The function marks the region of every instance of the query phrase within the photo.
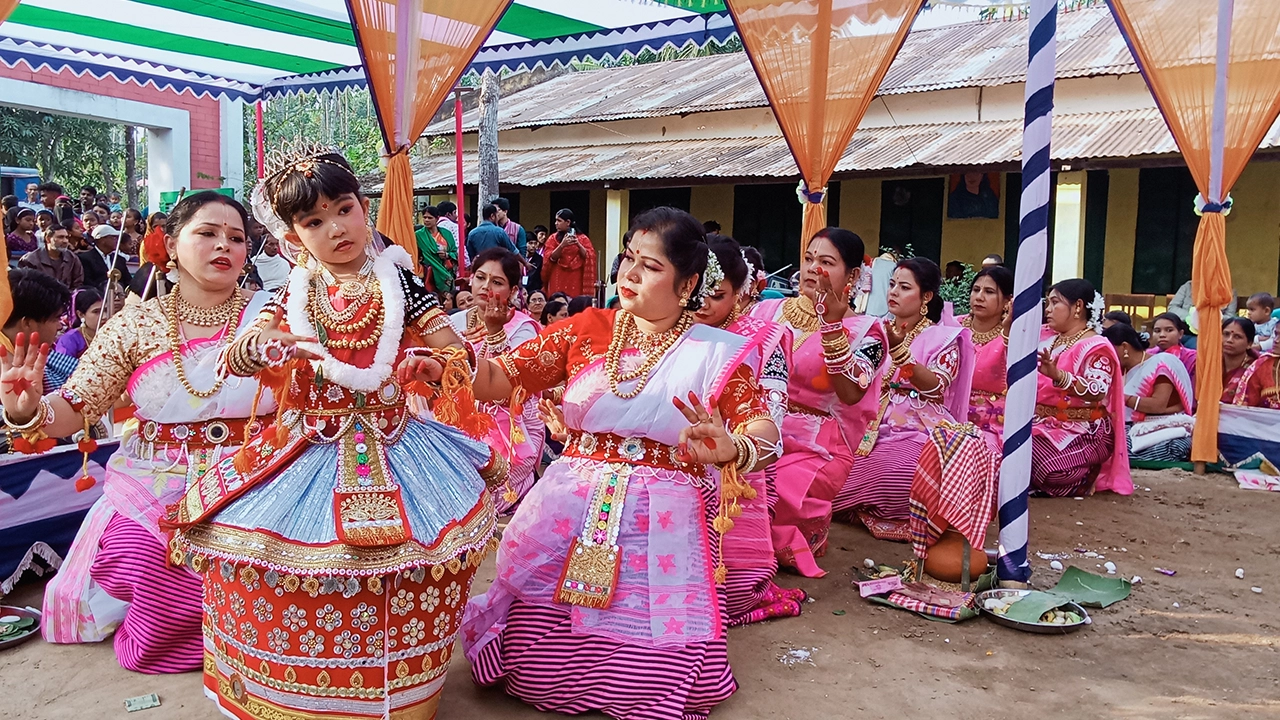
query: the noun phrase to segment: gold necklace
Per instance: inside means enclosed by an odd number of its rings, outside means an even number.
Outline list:
[[[327,296],[327,289],[318,289],[313,286],[309,292],[308,302],[310,313],[317,323],[322,323],[328,331],[338,333],[354,333],[365,329],[372,324],[380,324],[384,315],[384,307],[379,299],[371,297],[358,304],[354,302],[341,312],[333,311],[331,305],[320,300],[319,296]],[[360,320],[353,320],[362,307],[371,307]]]
[[[652,334],[652,352],[641,351],[647,356],[638,369],[629,373],[620,373],[619,368],[623,352],[630,342],[633,332],[638,332],[633,316],[625,310],[620,310],[615,320],[614,332],[605,357],[605,370],[612,393],[622,399],[632,399],[639,395],[647,383],[655,366],[694,323],[692,313],[684,312],[674,327],[666,332]],[[619,390],[619,385],[623,382],[628,382],[639,379],[639,383],[633,390],[625,393]]]
[[[222,387],[225,377],[219,377],[211,388],[203,391],[194,388],[187,377],[181,352],[182,341],[180,325],[183,320],[179,314],[180,294],[176,289],[162,300],[161,309],[166,321],[169,347],[179,382],[188,393],[200,399],[207,399],[217,394]],[[234,301],[233,309],[226,321],[220,344],[227,343],[231,333],[231,325],[239,316],[243,300],[240,294],[237,290],[232,297]]]
[[[793,352],[798,350],[808,337],[818,330],[820,325],[815,306],[812,300],[802,293],[785,301],[782,308],[782,317],[784,321],[797,331],[793,346]]]
[[[1080,340],[1088,332],[1090,328],[1086,327],[1069,338],[1061,334],[1057,335],[1051,344],[1050,351],[1051,356],[1057,350],[1060,345],[1064,351],[1072,346]]]
[[[328,293],[329,285],[317,276],[313,280],[310,290],[310,299],[314,306],[315,311],[333,319],[334,323],[343,323],[351,321],[359,311],[361,307],[369,303],[372,299],[380,294],[381,289],[378,280],[374,278],[362,286],[362,290],[354,297],[343,296],[347,303],[344,309],[340,311],[334,308]],[[340,288],[338,294],[343,295]]]
[[[178,286],[171,294],[177,317],[184,323],[197,327],[205,328],[221,326],[227,323],[229,317],[238,312],[241,299],[239,291],[234,291],[226,300],[215,306],[206,308],[193,305],[187,301]]]
[[[922,316],[915,326],[906,334],[901,342],[892,347],[896,348],[905,346],[909,350],[911,344],[918,335],[934,323],[927,318]],[[883,377],[883,382],[887,386],[895,372],[904,365],[893,358],[893,352],[890,352],[890,367]]]
[[[727,329],[733,325],[740,317],[740,314],[736,306],[735,306],[726,318],[718,327],[721,329]]]
[[[1003,329],[1001,325],[997,324],[991,331],[983,332],[976,331],[973,327],[971,314],[962,320],[962,325],[971,330],[971,339],[975,345],[982,346],[986,344],[998,336],[1002,334]]]
[[[324,273],[328,278],[332,278],[334,283],[338,283],[338,294],[344,298],[353,301],[363,297],[369,292],[369,281],[373,266],[373,260],[370,256],[365,262],[354,280],[338,281],[335,275],[326,269]]]

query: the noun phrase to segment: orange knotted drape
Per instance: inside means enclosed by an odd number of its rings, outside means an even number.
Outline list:
[[[924,0],[726,0],[746,49],[809,192],[814,193],[805,205],[801,242],[801,255],[811,236],[826,225],[825,190],[829,180],[903,42]]]
[[[0,23],[3,23],[16,7],[18,3],[18,0],[0,0]]]
[[[1221,326],[1218,320],[1221,308],[1235,303],[1225,248],[1226,223],[1223,213],[1216,211],[1280,113],[1280,2],[1271,0],[1110,0],[1111,7],[1208,207],[1201,217],[1193,250],[1192,289],[1199,322],[1197,349],[1197,416],[1191,460],[1216,463],[1219,402],[1222,390]],[[1225,103],[1214,103],[1219,81],[1225,80]],[[1226,45],[1219,48],[1220,19],[1229,32]],[[1214,143],[1215,124],[1222,140]]]
[[[506,10],[509,0],[347,0],[369,87],[376,108],[388,156],[387,171],[377,229],[407,251],[411,257],[418,258],[413,226],[413,181],[408,152]]]
[[[0,275],[0,325],[5,324],[13,308],[11,291],[8,280],[7,267]],[[0,24],[2,24],[17,6],[19,0],[0,0]],[[3,237],[0,237],[0,246],[1,256],[7,260],[9,256],[6,243]]]

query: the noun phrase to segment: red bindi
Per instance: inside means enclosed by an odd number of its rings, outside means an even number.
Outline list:
[[[328,207],[328,203],[322,203],[321,207],[323,208],[321,209],[327,209]]]

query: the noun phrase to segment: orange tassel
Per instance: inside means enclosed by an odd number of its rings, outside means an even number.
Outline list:
[[[83,454],[87,455],[96,451],[99,447],[97,441],[91,438],[87,437],[78,442],[77,447]]]
[[[94,486],[96,482],[90,475],[84,475],[78,479],[75,484],[75,490],[78,492],[83,492],[88,490]]]
[[[170,259],[164,241],[165,234],[163,228],[158,226],[145,236],[142,243],[142,254],[146,261],[151,263],[162,272]]]

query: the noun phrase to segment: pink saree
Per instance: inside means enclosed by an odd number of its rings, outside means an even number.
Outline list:
[[[1055,352],[1058,367],[1080,378],[1096,391],[1106,391],[1105,401],[1097,404],[1086,402],[1075,395],[1054,387],[1053,382],[1042,374],[1038,376],[1036,417],[1033,426],[1033,451],[1031,481],[1033,489],[1053,496],[1071,496],[1088,491],[1091,483],[1093,491],[1111,491],[1125,496],[1133,492],[1124,427],[1117,427],[1124,417],[1124,382],[1118,358],[1111,343],[1101,336],[1091,336]],[[1040,344],[1040,350],[1051,350],[1055,335],[1048,332]]]
[[[734,529],[725,535],[722,544],[722,555],[728,572],[725,585],[728,626],[734,627],[772,618],[800,614],[798,601],[804,598],[803,591],[778,588],[773,581],[778,565],[771,537],[771,509],[776,501],[776,467],[747,475],[747,480],[756,493],[755,499],[739,501],[742,513],[735,521]],[[768,398],[768,407],[775,422],[781,429],[787,406],[787,370],[790,365],[791,331],[785,326],[748,315],[741,317],[727,329],[748,339],[748,348],[756,350],[745,362],[755,373]]]
[[[788,411],[781,428],[784,445],[784,457],[776,464],[778,497],[772,528],[773,546],[781,565],[794,567],[806,577],[821,577],[826,574],[815,561],[825,553],[832,515],[832,502],[844,484],[853,461],[854,450],[877,411],[882,367],[876,367],[866,395],[853,407],[842,404],[833,389],[826,369],[820,336],[815,333],[802,339],[793,353],[788,386]],[[876,319],[864,316],[844,318],[846,331],[855,350],[870,342],[879,342],[882,352],[887,346],[883,328]],[[784,300],[768,300],[758,304],[750,311],[753,316],[781,323]]]
[[[858,518],[877,538],[902,541],[910,540],[908,523],[910,490],[920,457],[932,430],[941,424],[967,418],[973,363],[968,330],[945,317],[943,323],[928,327],[911,342],[911,353],[918,363],[924,364],[937,376],[943,387],[941,399],[931,399],[914,387],[909,376],[904,376],[900,369],[886,380],[882,396],[877,439],[869,453],[855,457],[849,474],[833,505],[835,514]]]
[[[486,442],[492,447],[499,448],[509,461],[508,484],[496,490],[495,509],[499,515],[507,515],[534,484],[536,471],[545,440],[545,425],[537,412],[537,398],[526,398],[518,415],[513,416],[509,401],[501,403],[481,403],[480,411],[494,418],[493,426],[487,435]],[[505,349],[518,347],[522,343],[535,337],[541,326],[530,316],[518,309],[504,327],[507,337]],[[450,321],[460,336],[467,330],[467,321],[474,309],[450,315]],[[477,358],[494,356],[484,341],[470,343]],[[515,496],[515,501],[504,497],[508,486]]]

